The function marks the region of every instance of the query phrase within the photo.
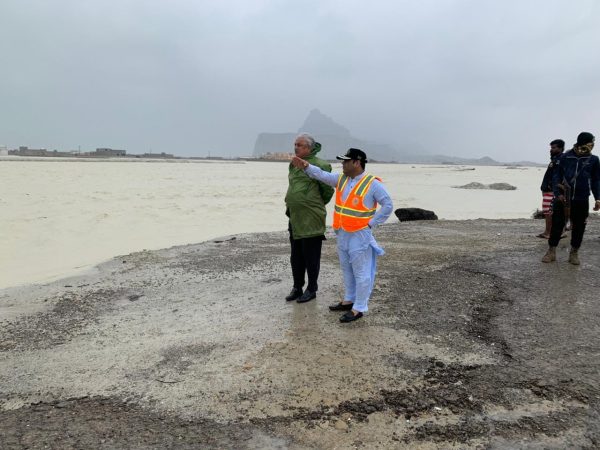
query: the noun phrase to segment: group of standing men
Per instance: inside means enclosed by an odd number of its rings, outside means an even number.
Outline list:
[[[343,274],[345,292],[343,301],[329,306],[330,311],[345,311],[339,321],[346,323],[360,319],[368,309],[368,303],[374,283],[378,256],[383,255],[383,250],[377,243],[372,233],[373,229],[387,220],[393,209],[392,200],[380,179],[365,172],[368,156],[360,149],[350,148],[345,155],[336,156],[342,163],[342,174],[331,173],[331,165],[316,156],[322,146],[309,134],[300,134],[294,143],[295,155],[289,167],[289,184],[285,200],[289,219],[289,232],[291,248],[291,262],[294,285],[286,300],[304,303],[316,298],[322,244],[324,240],[326,212],[325,206],[335,194],[333,225],[336,234],[338,255]],[[307,287],[304,291],[305,273],[308,279]]]
[[[294,283],[291,291],[286,300],[302,303],[314,300],[317,294],[322,244],[325,239],[326,204],[335,196],[333,227],[336,233],[338,257],[343,274],[345,292],[343,301],[329,306],[330,311],[345,311],[339,321],[346,323],[360,319],[368,309],[368,304],[375,278],[378,257],[385,253],[373,237],[373,229],[385,222],[393,210],[392,201],[381,179],[365,172],[368,157],[361,149],[352,148],[336,158],[342,161],[342,173],[332,173],[330,164],[318,158],[321,146],[310,134],[298,135],[294,145],[295,155],[290,163],[288,176],[289,184],[285,200],[289,219],[290,259]],[[550,143],[551,160],[542,182],[543,210],[546,217],[546,231],[538,236],[548,239],[549,248],[541,261],[548,263],[556,260],[556,248],[563,235],[566,221],[570,219],[571,237],[570,264],[580,265],[579,253],[589,213],[589,197],[591,192],[595,199],[594,211],[600,210],[600,159],[591,153],[596,139],[590,132],[581,132],[571,150],[564,152],[565,141],[558,139]]]
[[[570,220],[571,238],[571,246],[568,262],[574,265],[580,265],[579,250],[582,243],[589,211],[589,197],[591,192],[595,199],[594,211],[600,210],[600,161],[598,156],[590,154],[594,148],[595,138],[590,132],[583,132],[578,135],[576,142],[571,150],[564,152],[564,141],[559,139],[550,142],[550,153],[551,161],[545,174],[541,187],[543,198],[542,208],[546,217],[546,231],[538,236],[548,239],[548,249],[541,261],[545,263],[556,261],[556,249],[563,234],[566,222]]]

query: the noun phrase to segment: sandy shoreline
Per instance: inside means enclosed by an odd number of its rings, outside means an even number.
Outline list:
[[[600,444],[600,352],[597,293],[599,288],[600,220],[591,217],[581,253],[582,267],[566,264],[566,243],[561,244],[558,264],[545,265],[539,262],[546,242],[534,238],[541,222],[530,220],[480,220],[387,224],[376,234],[387,253],[380,261],[380,272],[369,315],[354,324],[342,325],[326,306],[340,298],[341,283],[333,239],[326,241],[318,300],[304,305],[286,304],[283,298],[291,286],[286,232],[253,234],[119,257],[98,266],[96,272],[47,284],[0,290],[0,441],[2,448],[190,448],[475,448],[479,445],[495,447],[592,448]]]

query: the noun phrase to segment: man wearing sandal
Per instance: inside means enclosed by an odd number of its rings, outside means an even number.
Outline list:
[[[342,161],[343,174],[326,172],[298,157],[293,157],[292,164],[306,173],[310,177],[336,188],[336,201],[334,210],[333,227],[336,233],[338,254],[343,274],[345,290],[344,301],[329,307],[330,311],[347,311],[339,318],[342,323],[351,322],[361,318],[368,309],[368,304],[375,278],[377,257],[384,253],[373,237],[372,230],[386,221],[393,209],[392,200],[380,179],[365,173],[365,166],[367,162],[366,154],[360,149],[350,148],[345,155],[336,157]],[[378,203],[381,207],[377,211]]]

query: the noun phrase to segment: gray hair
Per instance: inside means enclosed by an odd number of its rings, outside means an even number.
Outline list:
[[[304,139],[307,143],[311,151],[314,150],[314,149],[316,145],[316,141],[313,136],[307,133],[301,133],[297,135],[296,140],[302,138],[300,139]]]

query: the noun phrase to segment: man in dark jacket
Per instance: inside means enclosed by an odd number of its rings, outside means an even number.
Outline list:
[[[325,238],[326,205],[332,197],[334,192],[333,188],[309,177],[302,171],[290,164],[288,177],[289,183],[285,199],[289,221],[289,235],[291,247],[291,255],[290,259],[294,283],[292,290],[286,298],[287,302],[295,300],[299,303],[307,302],[315,298],[318,287],[317,281],[319,273],[322,243]],[[331,173],[331,165],[315,156],[321,149],[321,145],[309,134],[303,133],[296,138],[294,146],[296,156]],[[308,280],[307,289],[303,292],[306,273]]]
[[[591,133],[581,132],[573,149],[563,154],[557,162],[556,169],[553,174],[553,189],[555,198],[554,202],[552,227],[548,250],[542,259],[543,262],[548,263],[556,260],[556,250],[565,222],[565,205],[570,205],[570,217],[572,229],[571,234],[571,249],[568,262],[575,265],[580,265],[578,251],[581,245],[589,212],[589,196],[591,191],[595,199],[594,211],[600,210],[600,161],[598,157],[591,154],[595,138]]]
[[[552,204],[554,196],[552,183],[553,181],[553,173],[556,167],[556,162],[564,150],[565,142],[559,138],[550,142],[550,158],[551,160],[544,175],[542,183],[540,188],[542,192],[542,210],[545,220],[545,231],[537,236],[546,239],[550,237],[552,222]]]

